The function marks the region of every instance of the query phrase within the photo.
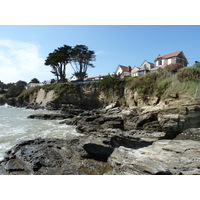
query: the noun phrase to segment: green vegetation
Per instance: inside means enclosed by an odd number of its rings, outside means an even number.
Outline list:
[[[191,67],[189,67],[181,69],[177,75],[177,77],[180,82],[189,81],[200,81],[200,63],[198,63],[196,64]]]
[[[75,95],[80,93],[80,88],[81,90],[80,84],[70,83],[54,83],[56,84],[51,84],[42,86],[41,88],[42,88],[47,92],[51,90],[54,90],[55,92],[58,96],[66,94],[74,94],[72,95],[76,94]]]
[[[126,87],[130,88],[133,92],[137,91],[144,101],[148,99],[149,96],[156,96],[163,99],[168,98],[172,94],[178,94],[179,97],[200,97],[200,63],[198,63],[190,67],[186,67],[182,68],[181,66],[176,66],[176,69],[172,69],[170,66],[168,69],[160,70],[158,72],[150,73],[147,74],[137,78],[138,79],[128,80],[126,82]]]
[[[24,101],[28,101],[30,96],[35,92],[37,92],[42,88],[47,92],[52,90],[56,93],[60,100],[64,102],[70,96],[76,99],[81,99],[85,91],[88,94],[89,91],[93,94],[87,98],[95,98],[95,100],[98,100],[98,94],[104,93],[105,101],[109,102],[118,101],[122,104],[121,105],[126,103],[124,93],[127,89],[133,93],[137,91],[137,92],[145,102],[149,97],[154,96],[158,97],[160,99],[166,99],[170,97],[178,98],[179,97],[200,98],[200,64],[198,63],[191,67],[179,68],[176,69],[176,74],[173,69],[170,68],[151,73],[132,79],[130,78],[122,80],[118,75],[109,76],[100,81],[89,82],[80,84],[81,83],[55,83],[42,86],[39,86],[25,90],[26,83],[22,81],[18,81],[17,83],[13,84],[6,85],[1,82],[1,89],[8,87],[5,94],[4,94],[6,98],[18,97],[18,100],[22,102]]]
[[[58,82],[66,82],[66,68],[68,64],[70,64],[74,71],[74,75],[79,78],[79,80],[83,81],[87,74],[87,71],[88,67],[94,67],[94,65],[90,62],[95,61],[95,52],[88,49],[88,47],[84,45],[76,45],[75,47],[67,46],[69,45],[65,45],[56,49],[51,53],[50,53],[45,61],[45,65],[50,66],[52,70],[51,71],[56,77]]]
[[[29,96],[33,94],[34,92],[38,92],[41,87],[42,86],[35,86],[37,87],[33,87],[25,90],[18,96],[18,99],[27,100],[28,100]]]
[[[33,78],[30,82],[31,83],[40,83],[40,82],[37,78]]]
[[[23,81],[19,81],[15,84],[11,84],[8,89],[5,96],[7,97],[5,98],[10,98],[19,96],[25,89],[27,85],[27,83]]]

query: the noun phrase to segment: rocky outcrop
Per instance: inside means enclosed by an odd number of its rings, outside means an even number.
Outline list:
[[[175,139],[180,140],[191,140],[200,141],[200,128],[189,128],[191,129],[187,129],[177,136]]]
[[[179,106],[175,107],[175,105],[169,106],[165,106],[143,107],[139,108],[135,107],[126,111],[122,112],[122,117],[124,121],[124,129],[127,130],[139,129],[151,131],[162,131],[166,133],[167,133],[167,137],[168,139],[172,139],[174,138],[185,130],[189,128],[196,128],[200,127],[200,123],[199,119],[200,115],[200,105],[198,104],[190,104],[186,105],[182,104],[179,104]]]
[[[200,144],[198,141],[186,140],[158,140],[152,143],[141,139],[132,137],[133,135],[127,132],[126,135],[120,133],[120,131],[111,129],[112,130],[104,130],[96,135],[90,134],[90,135],[69,140],[55,139],[38,139],[22,142],[7,151],[4,160],[0,162],[0,174],[44,174],[68,174],[72,175],[89,174],[102,174],[121,175],[125,174],[142,175],[152,174],[153,175],[172,175],[185,174],[189,175],[196,174],[200,174],[200,150]]]
[[[185,175],[200,174],[200,143],[195,141],[177,140],[162,140],[154,142],[151,146],[138,149],[133,149],[122,147],[116,148],[109,158],[108,161],[113,169],[109,174],[125,174],[142,175],[140,174],[147,175],[174,175],[178,175],[182,174]]]
[[[152,134],[152,140],[145,139],[145,136],[151,135],[151,133],[140,131],[129,131],[125,132],[119,129],[107,128],[109,129],[101,129],[97,132],[92,132],[84,136],[69,140],[53,139],[43,139],[39,138],[34,140],[26,141],[20,143],[6,152],[4,160],[0,162],[0,174],[104,174],[113,169],[107,161],[115,149],[122,146],[133,149],[138,149],[152,144],[152,141],[156,141],[162,137],[164,133],[157,133]]]
[[[4,160],[0,164],[0,174],[35,174],[40,175],[38,174],[46,175],[44,174],[55,175],[64,175],[71,174],[69,175],[88,174],[103,174],[112,168],[107,164],[109,163],[87,158],[87,153],[81,145],[78,144],[81,142],[79,139],[68,140],[54,139],[42,139],[40,138],[38,139],[22,142],[17,145],[7,152]]]
[[[33,114],[35,115],[31,115],[26,118],[30,119],[34,119],[47,120],[62,120],[70,117],[72,116],[68,116],[64,114]]]

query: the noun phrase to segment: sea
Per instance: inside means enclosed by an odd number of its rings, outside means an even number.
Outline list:
[[[41,114],[58,113],[58,111],[36,110],[27,109],[23,108],[19,108],[11,107],[6,104],[0,107],[0,160],[2,160],[5,152],[18,143],[22,141],[34,139],[39,137],[42,138],[53,138],[70,139],[80,135],[80,134],[75,131],[75,126],[71,126],[64,124],[59,124],[60,120],[45,120],[31,119],[27,119],[28,116],[32,114]]]

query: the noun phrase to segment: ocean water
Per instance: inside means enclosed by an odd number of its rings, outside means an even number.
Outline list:
[[[74,126],[70,126],[65,124],[59,124],[60,120],[45,120],[31,119],[27,119],[27,115],[28,116],[32,114],[37,114],[52,113],[52,111],[38,110],[34,110],[22,108],[16,108],[7,106],[9,105],[0,106],[0,160],[3,160],[4,152],[12,147],[21,141],[33,139],[40,137],[43,138],[59,138],[66,139],[75,137],[79,135],[76,131]]]

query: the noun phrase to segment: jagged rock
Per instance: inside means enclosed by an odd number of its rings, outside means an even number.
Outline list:
[[[82,140],[77,138],[77,139],[68,140],[56,139],[44,139],[38,138],[38,139],[22,142],[17,145],[7,152],[4,160],[0,162],[0,173],[3,174],[60,174],[58,175],[65,174],[102,174],[106,172],[111,169],[110,165],[106,162],[101,161],[88,158],[86,152],[83,147],[85,141],[84,138]]]
[[[119,135],[124,136],[128,138],[136,138],[142,140],[140,141],[150,142],[154,142],[158,140],[165,139],[167,138],[167,134],[164,132],[160,132],[141,130],[132,130],[130,131],[126,131],[121,133],[121,134]]]
[[[124,125],[122,117],[118,116],[111,116],[96,114],[94,114],[90,116],[78,117],[77,126],[76,130],[81,133],[83,133],[87,134],[91,132],[99,131],[101,129],[113,128],[117,128],[124,129]]]
[[[181,140],[191,140],[200,141],[200,128],[191,128],[189,129],[185,129],[187,130],[183,131],[184,132],[180,134],[174,139]]]
[[[135,174],[133,175],[141,174],[145,175],[150,174],[154,175],[158,174],[162,175],[166,174],[167,175],[172,174],[176,175],[181,174],[193,175],[194,174],[200,174],[200,143],[196,141],[176,140],[162,140],[154,142],[151,146],[138,149],[133,149],[122,147],[116,148],[109,158],[108,161],[111,165],[113,167],[113,171],[108,174]]]
[[[88,143],[83,146],[83,147],[85,150],[93,159],[103,161],[107,161],[108,157],[111,155],[114,149],[115,148],[113,148],[109,146],[100,144],[92,143]]]

